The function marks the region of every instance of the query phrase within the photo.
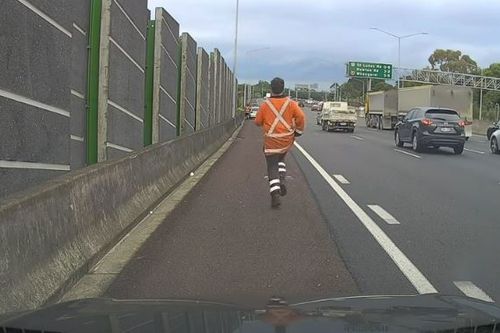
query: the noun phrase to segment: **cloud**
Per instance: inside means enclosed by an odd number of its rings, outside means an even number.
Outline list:
[[[402,35],[424,31],[430,34],[402,40],[401,47],[402,67],[419,68],[426,66],[428,57],[435,48],[450,48],[459,49],[470,55],[483,67],[500,60],[500,48],[496,36],[500,35],[498,17],[500,2],[489,0],[464,1],[448,0],[393,1],[385,0],[316,0],[312,1],[294,0],[240,0],[240,17],[238,70],[240,81],[269,78],[279,74],[297,82],[329,82],[344,80],[344,63],[351,60],[397,63],[397,39],[369,29],[375,27]],[[235,0],[149,0],[149,7],[162,6],[180,22],[182,31],[188,31],[205,49],[219,48],[230,65],[232,60],[235,18]]]

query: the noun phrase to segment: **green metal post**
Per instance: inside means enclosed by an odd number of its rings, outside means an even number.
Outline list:
[[[145,87],[145,103],[144,126],[144,146],[152,145],[152,137],[153,115],[153,92],[154,70],[154,60],[155,38],[155,20],[150,20],[148,25],[147,40],[146,64]]]
[[[98,118],[98,98],[99,76],[100,46],[101,14],[102,4],[102,0],[91,0],[90,18],[88,43],[89,47],[88,54],[88,65],[87,88],[87,139],[87,164],[89,165],[97,163],[97,140]]]

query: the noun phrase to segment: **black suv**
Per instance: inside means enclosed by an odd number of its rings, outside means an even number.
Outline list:
[[[419,152],[428,147],[432,147],[436,149],[440,147],[450,147],[454,149],[455,154],[462,154],[466,138],[464,130],[465,122],[461,120],[459,115],[456,110],[432,107],[417,107],[410,110],[402,121],[398,122],[395,127],[395,142],[398,147],[402,147],[405,142],[410,143],[415,151]]]

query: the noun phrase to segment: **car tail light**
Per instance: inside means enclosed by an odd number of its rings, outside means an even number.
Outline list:
[[[425,119],[421,119],[423,120],[421,121],[424,126],[428,126],[432,125],[432,120],[427,118],[423,118]]]
[[[461,119],[458,123],[459,126],[461,127],[465,127],[465,122],[462,120]]]

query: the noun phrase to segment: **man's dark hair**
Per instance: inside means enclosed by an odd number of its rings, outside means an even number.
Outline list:
[[[283,94],[285,88],[285,84],[284,80],[278,77],[275,77],[271,82],[271,90],[274,95],[279,95]]]

